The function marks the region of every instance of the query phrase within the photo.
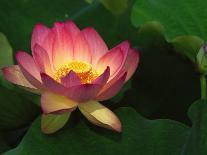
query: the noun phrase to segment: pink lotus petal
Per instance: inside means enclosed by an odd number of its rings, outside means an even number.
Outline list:
[[[54,38],[53,32],[50,30],[52,29],[50,29],[45,26],[41,24],[37,24],[34,29],[32,34],[32,38],[31,45],[32,53],[33,53],[35,44],[39,44],[42,48],[46,50],[50,59],[50,63],[52,64],[52,49]]]
[[[31,48],[33,52],[33,49],[35,45],[35,44],[39,44],[41,47],[45,39],[48,35],[50,31],[50,29],[42,24],[38,24],[36,25],[35,26],[32,33]]]
[[[76,73],[71,70],[65,77],[61,78],[61,84],[62,84],[66,87],[68,88],[76,85],[81,85],[81,81],[79,77],[78,77]]]
[[[24,76],[18,65],[14,65],[12,66],[6,67],[2,69],[4,77],[9,81],[20,86],[24,87],[24,89],[26,89],[30,91],[34,92],[36,93],[41,91],[39,90],[28,82],[28,81]]]
[[[121,48],[121,49],[125,56],[127,56],[128,52],[129,48],[130,50],[130,45],[129,41],[124,41],[115,47],[113,48]]]
[[[80,32],[79,28],[77,27],[73,21],[69,20],[65,23],[65,26],[67,30],[70,34],[72,38],[73,42],[74,43],[76,35]]]
[[[99,101],[101,101],[109,99],[116,95],[120,90],[122,87],[126,78],[127,74],[126,71],[119,79],[113,80],[106,84],[99,93],[96,98]]]
[[[53,71],[51,66],[50,61],[48,54],[40,45],[36,44],[34,47],[33,53],[33,57],[36,63],[40,70],[40,72],[44,72],[52,76],[53,75]]]
[[[110,80],[117,76],[122,70],[124,66],[128,53],[130,45],[128,41],[124,41],[112,49],[100,59],[99,60],[97,65],[97,69],[100,70],[101,70],[108,65],[110,67],[111,71],[110,77],[109,80]]]
[[[101,85],[95,84],[83,84],[81,85],[75,86],[68,88],[67,97],[75,101],[79,102],[79,103],[88,101],[93,99],[98,93],[102,87]]]
[[[44,92],[41,97],[41,106],[44,113],[45,114],[54,113],[62,111],[67,111],[67,112],[75,110],[76,106],[77,108],[77,104],[76,102],[69,99],[63,96],[61,96],[57,94],[50,92]]]
[[[134,49],[130,49],[128,53],[128,55],[124,66],[123,69],[124,70],[127,72],[127,76],[125,80],[125,82],[129,80],[134,73],[138,65],[139,61],[139,55],[138,51],[137,51]]]
[[[122,130],[121,123],[115,114],[110,110],[98,102],[96,101],[91,101],[81,104],[78,106],[83,115],[92,123],[99,126],[109,129],[114,130],[118,132],[121,132]]]
[[[82,31],[87,41],[88,42],[92,57],[92,65],[96,65],[96,64],[101,57],[105,54],[107,53],[108,49],[107,45],[105,43],[99,34],[94,29],[89,27],[90,28],[86,28],[83,30]]]
[[[99,60],[96,68],[101,72],[103,72],[106,67],[109,66],[110,68],[110,78],[113,77],[114,74],[118,71],[119,71],[120,68],[124,60],[124,56],[123,53],[120,48],[115,48],[117,49],[114,49],[107,53],[100,59]]]
[[[107,67],[103,73],[97,78],[93,81],[92,80],[92,84],[97,84],[102,85],[106,84],[107,80],[108,81],[110,74],[110,69],[107,65]]]
[[[74,48],[74,60],[79,61],[83,61],[87,63],[91,64],[91,58],[92,60],[91,54],[88,43],[87,42],[82,32],[79,32],[76,37],[75,39]]]
[[[46,88],[46,89],[56,93],[59,94],[60,94],[64,95],[67,91],[67,89],[62,85],[56,81],[51,77],[48,75],[44,73],[41,73],[41,76],[43,84]]]
[[[53,49],[53,62],[56,69],[60,68],[63,65],[73,59],[73,43],[72,38],[70,34],[67,30],[64,23],[58,22],[56,22],[52,30],[54,33],[55,37]]]
[[[18,52],[17,51],[16,58],[16,59],[23,74],[30,83],[34,86],[40,89],[43,89],[41,82],[41,80],[40,76],[39,71],[35,63],[33,58],[28,54],[25,52],[20,52],[22,51]]]

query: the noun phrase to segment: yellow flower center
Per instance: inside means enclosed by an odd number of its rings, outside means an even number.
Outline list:
[[[89,64],[84,62],[78,61],[74,61],[70,62],[64,65],[57,70],[54,75],[54,79],[59,82],[60,82],[61,78],[65,77],[71,70],[75,72],[78,76],[83,84],[90,83],[99,76],[99,73],[92,67],[93,66]]]

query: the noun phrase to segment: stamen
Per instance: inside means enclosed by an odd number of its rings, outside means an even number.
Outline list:
[[[94,69],[93,69],[91,65],[87,63],[79,61],[73,61],[71,62],[66,64],[59,68],[54,75],[54,79],[59,82],[60,82],[61,78],[65,77],[71,70],[75,72],[79,77],[81,81],[81,83],[85,84],[86,83],[90,83],[99,76],[98,72]]]

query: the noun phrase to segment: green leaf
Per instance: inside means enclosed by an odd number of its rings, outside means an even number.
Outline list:
[[[191,130],[190,128],[190,133],[188,138],[185,144],[182,154],[185,155],[202,155],[207,154],[207,102],[203,100],[197,100],[189,109],[188,114],[193,124]]]
[[[1,84],[6,87],[9,88],[13,88],[12,85],[11,86],[8,82],[7,83],[4,79],[2,75],[2,73],[1,68],[7,66],[12,65],[14,63],[13,60],[13,53],[12,48],[6,37],[3,33],[0,32],[0,84]]]
[[[194,35],[204,39],[205,40],[207,40],[207,11],[206,7],[207,5],[207,1],[199,0],[196,1],[192,0],[172,0],[174,1],[159,0],[153,1],[155,0],[136,0],[136,1],[133,7],[131,18],[131,20],[134,26],[139,26],[149,21],[157,21],[161,23],[164,27],[165,29],[165,35],[169,41],[170,40],[173,39],[178,36],[185,35]]]
[[[82,121],[74,124],[70,121],[64,129],[54,134],[49,136],[41,133],[40,126],[40,119],[37,119],[33,124],[31,128],[17,148],[4,154],[7,155],[28,155],[26,154],[34,155],[38,154],[39,155],[48,154],[53,155],[60,154],[91,155],[95,155],[98,153],[106,155],[121,154],[145,154],[149,155],[154,154],[164,155],[169,154],[176,155],[181,153],[182,147],[187,135],[189,128],[182,124],[174,121],[168,120],[148,120],[139,115],[137,112],[130,108],[120,108],[116,112],[120,119],[122,123],[123,127],[123,131],[121,134],[115,133],[109,130],[99,128],[87,123]]]
[[[199,0],[195,2],[194,0],[181,0],[183,1],[177,0],[171,1],[159,0],[155,1],[151,0],[137,0],[134,5],[132,11],[131,20],[134,26],[138,27],[143,25],[151,21],[156,21],[160,23],[164,27],[162,30],[163,37],[167,39],[168,42],[172,44],[176,52],[189,59],[195,64],[196,55],[203,42],[207,39],[207,29],[206,31],[207,23],[206,25],[207,13],[206,8],[207,2]],[[153,43],[156,44],[156,42]]]
[[[10,147],[4,139],[2,135],[1,134],[0,132],[0,153],[2,153],[9,150],[10,148]]]
[[[113,14],[118,15],[122,14],[128,7],[129,0],[101,0],[101,2],[104,6],[106,8],[112,12]]]
[[[3,131],[8,130],[19,128],[29,124],[35,118],[39,112],[39,110],[37,106],[33,104],[28,100],[22,97],[22,95],[8,89],[0,87],[0,111],[0,131],[3,130]]]
[[[199,50],[203,44],[205,42],[202,39],[196,36],[179,36],[172,40],[172,42],[171,42],[173,46],[175,51],[179,54],[181,54],[181,55],[186,57],[192,61],[192,62],[196,63],[196,57]]]
[[[1,68],[8,65],[12,65],[14,63],[13,60],[13,54],[11,46],[6,37],[3,33],[0,32],[0,61],[1,59],[0,64],[0,68]]]
[[[150,47],[148,46],[155,47],[164,48],[166,43],[164,36],[164,29],[162,25],[159,22],[153,21],[149,22],[147,22],[141,26],[139,30],[138,29],[138,34],[137,36],[140,44],[144,47]]]
[[[130,0],[100,0],[100,1],[106,9],[108,9],[111,13],[115,15],[119,15],[123,13],[123,12],[127,10],[129,3]],[[98,1],[96,0],[85,0],[87,3],[92,4],[92,3]]]

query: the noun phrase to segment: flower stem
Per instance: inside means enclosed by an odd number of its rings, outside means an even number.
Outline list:
[[[202,74],[200,77],[201,91],[201,99],[206,99],[207,95],[206,94],[206,80],[205,75]]]

